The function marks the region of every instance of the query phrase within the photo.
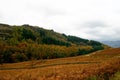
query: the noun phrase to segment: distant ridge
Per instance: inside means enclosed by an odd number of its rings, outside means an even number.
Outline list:
[[[110,46],[114,48],[120,48],[120,41],[102,41],[102,43]]]

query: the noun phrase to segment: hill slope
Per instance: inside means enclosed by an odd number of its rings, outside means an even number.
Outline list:
[[[16,43],[14,42],[13,44],[17,44],[18,40],[20,43],[21,41],[30,39],[35,42],[37,43],[46,44],[62,45],[69,46],[73,44],[82,45],[102,45],[101,43],[96,41],[84,39],[78,37],[72,36],[68,36],[64,34],[62,34],[55,32],[52,30],[48,30],[35,26],[26,25],[18,26],[12,26],[4,24],[0,24],[0,37],[2,40],[6,40],[6,41],[12,38],[12,39],[16,40]]]
[[[0,63],[5,62],[16,62],[29,60],[36,59],[46,59],[59,58],[64,57],[75,56],[89,53],[95,51],[99,50],[104,49],[105,46],[99,42],[91,40],[84,39],[74,36],[68,36],[64,34],[58,33],[52,30],[48,30],[35,26],[26,25],[18,26],[12,26],[5,24],[0,24],[0,58],[1,58]]]
[[[30,61],[18,63],[8,64],[4,64],[2,67],[1,65],[0,75],[1,73],[0,78],[2,80],[10,79],[14,80],[18,79],[25,80],[33,80],[31,79],[40,80],[110,80],[108,79],[112,77],[111,76],[115,74],[115,73],[120,71],[120,48],[116,48],[114,49],[110,48],[112,49],[103,50],[92,53],[90,55],[86,55],[74,57],[64,58],[57,59],[45,60],[41,61],[41,60],[34,61]]]

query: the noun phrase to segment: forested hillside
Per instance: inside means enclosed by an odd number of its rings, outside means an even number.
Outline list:
[[[74,56],[85,54],[95,51],[99,50],[104,49],[105,45],[104,45],[99,42],[91,40],[84,39],[77,37],[63,34],[55,32],[54,30],[49,30],[41,28],[40,27],[27,25],[17,26],[16,25],[12,26],[5,24],[0,24],[0,63],[7,62],[17,62],[30,60],[35,59],[35,60],[42,59],[49,59],[65,57]]]

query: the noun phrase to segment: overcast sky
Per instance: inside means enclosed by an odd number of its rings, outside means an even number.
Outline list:
[[[46,29],[53,29],[53,30],[58,32],[67,34],[68,35],[72,35],[88,39],[97,40],[120,40],[120,0],[0,0],[0,23],[4,23],[12,25],[17,25],[28,24],[42,27]]]

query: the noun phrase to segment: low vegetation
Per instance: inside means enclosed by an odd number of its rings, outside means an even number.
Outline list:
[[[119,80],[120,62],[120,48],[111,49],[113,48],[109,49],[108,49],[100,51],[94,52],[90,54],[74,57],[62,58],[56,59],[42,60],[44,61],[39,60],[29,61],[17,63],[8,64],[8,63],[2,65],[0,69],[0,80],[112,80]],[[32,68],[31,69],[31,64],[33,64]]]
[[[120,78],[120,72],[116,72],[111,78],[110,80],[119,80]]]

